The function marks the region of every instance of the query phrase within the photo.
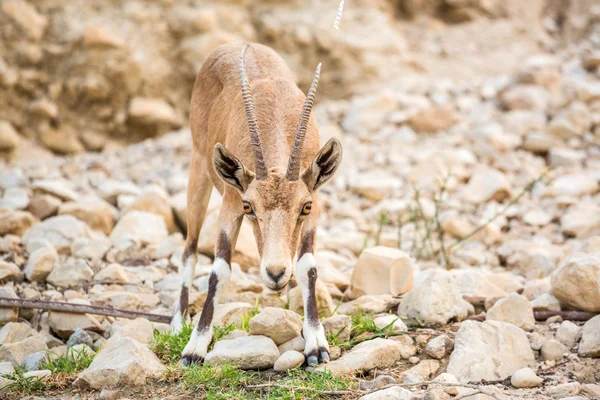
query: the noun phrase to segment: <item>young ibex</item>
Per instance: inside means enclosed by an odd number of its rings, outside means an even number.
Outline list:
[[[292,74],[283,60],[271,49],[260,44],[244,45],[227,44],[219,47],[208,56],[197,76],[191,99],[190,118],[193,146],[188,189],[188,234],[183,259],[182,288],[172,324],[174,329],[179,329],[187,312],[189,291],[197,258],[197,244],[213,185],[224,195],[218,221],[214,264],[209,280],[208,295],[198,323],[182,354],[184,364],[202,362],[213,336],[212,321],[215,307],[231,272],[231,257],[244,215],[251,221],[261,258],[260,273],[265,285],[274,290],[284,289],[292,277],[294,261],[296,255],[295,276],[303,294],[305,318],[303,333],[306,343],[304,352],[309,366],[329,361],[329,348],[317,312],[315,289],[317,274],[314,254],[318,216],[317,190],[333,176],[342,159],[342,148],[338,139],[331,139],[319,151],[319,133],[311,113],[321,67],[317,67],[307,98],[296,85]]]

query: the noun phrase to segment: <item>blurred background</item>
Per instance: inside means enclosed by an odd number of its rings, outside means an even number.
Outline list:
[[[18,157],[20,152],[10,153],[21,144],[26,157],[37,145],[58,154],[98,151],[156,136],[187,124],[190,93],[196,73],[207,55],[218,45],[232,41],[255,41],[271,46],[282,55],[296,75],[300,87],[306,91],[316,64],[321,61],[324,66],[318,100],[349,99],[359,93],[376,93],[383,88],[395,86],[404,91],[434,79],[441,94],[432,98],[435,103],[447,103],[441,92],[458,87],[459,82],[505,77],[518,71],[525,59],[538,53],[548,53],[546,59],[534,59],[532,68],[553,68],[557,75],[570,66],[560,54],[573,57],[597,45],[598,2],[593,0],[558,1],[554,0],[376,0],[348,1],[341,31],[331,29],[338,1],[313,0],[309,1],[104,1],[2,0],[0,16],[0,86],[0,120],[4,121],[1,149],[5,155]],[[550,75],[543,84],[550,89],[557,79]],[[501,89],[501,78],[497,78],[490,90]],[[596,69],[593,60],[588,69]]]

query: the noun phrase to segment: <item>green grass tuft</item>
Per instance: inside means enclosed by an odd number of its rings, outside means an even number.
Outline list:
[[[365,313],[361,311],[351,317],[352,328],[350,334],[350,339],[345,341],[340,340],[339,336],[343,331],[343,329],[335,333],[330,333],[326,335],[329,344],[339,347],[344,350],[352,348],[357,344],[363,341],[373,339],[378,337],[382,337],[386,338],[393,335],[393,324],[399,319],[399,317],[383,328],[378,328],[374,322],[374,315],[370,313]]]
[[[324,391],[342,391],[350,389],[352,382],[348,379],[339,378],[329,372],[319,373],[310,373],[299,369],[288,371],[282,374],[264,373],[253,371],[243,371],[231,365],[223,365],[217,366],[205,365],[192,368],[183,368],[181,381],[184,387],[200,394],[206,398],[218,400],[235,398],[240,399],[263,399],[267,400],[292,399],[317,399],[328,398],[328,395],[323,395]]]
[[[152,349],[157,356],[164,362],[168,364],[177,363],[185,346],[189,340],[194,327],[193,325],[184,321],[182,331],[175,333],[168,331],[162,332],[154,329],[154,340],[152,345]]]
[[[45,369],[49,370],[54,374],[73,374],[84,370],[91,364],[95,356],[94,351],[84,349],[78,350],[69,347],[65,354],[55,359],[51,359],[52,352],[48,351],[48,356],[46,360],[40,363],[40,369]]]
[[[18,392],[23,393],[33,394],[41,392],[45,390],[46,386],[43,381],[44,377],[23,377],[24,373],[27,372],[24,368],[18,368],[12,373],[4,376],[4,378],[9,380],[11,382],[4,386],[0,387],[0,391],[9,390]]]

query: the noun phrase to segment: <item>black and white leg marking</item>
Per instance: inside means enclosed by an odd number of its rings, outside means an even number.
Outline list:
[[[172,332],[177,332],[181,331],[183,324],[188,315],[189,299],[189,289],[192,283],[195,271],[195,266],[197,262],[197,242],[193,242],[188,244],[184,252],[183,259],[183,268],[180,272],[181,284],[180,294],[176,306],[171,323]]]
[[[329,347],[325,335],[323,327],[319,320],[316,293],[316,286],[317,276],[316,261],[313,253],[314,243],[314,230],[306,231],[306,233],[302,239],[302,245],[299,254],[299,258],[296,264],[296,279],[301,289],[304,303],[304,315],[303,334],[305,341],[305,347],[304,354],[309,366],[315,366],[320,362],[329,362]]]
[[[230,264],[231,256],[231,242],[226,232],[221,232],[218,238],[217,243],[216,256],[213,265],[209,280],[209,286],[206,301],[201,313],[200,319],[182,353],[182,360],[184,365],[190,365],[193,363],[202,363],[213,337],[213,327],[212,325],[215,308],[226,284],[230,277],[231,273],[231,268]]]

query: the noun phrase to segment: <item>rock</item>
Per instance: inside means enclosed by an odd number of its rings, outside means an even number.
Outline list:
[[[330,334],[335,335],[340,342],[346,341],[350,339],[350,334],[352,329],[351,320],[350,316],[344,315],[336,315],[326,319],[322,321],[323,328],[326,335]]]
[[[395,342],[388,339],[378,338],[366,341],[359,344],[346,353],[338,359],[329,363],[316,368],[317,371],[321,371],[328,370],[335,374],[353,373],[366,372],[374,369],[385,368],[389,368],[400,359],[399,345]]]
[[[41,351],[48,350],[48,348],[44,340],[39,336],[33,336],[16,343],[5,344],[0,347],[0,361],[11,362],[14,367],[18,367],[28,355]]]
[[[166,124],[172,126],[179,126],[181,123],[177,114],[173,107],[161,99],[155,98],[150,98],[136,97],[131,100],[128,111],[129,118],[134,122],[139,124],[148,125]]]
[[[52,372],[49,370],[39,370],[35,371],[30,371],[23,374],[23,377],[27,379],[28,378],[39,378],[39,379],[47,377],[52,375]]]
[[[531,85],[515,85],[502,92],[500,96],[500,100],[503,106],[509,110],[521,110],[544,111],[547,109],[550,101],[550,93],[542,87]]]
[[[591,399],[598,398],[600,398],[600,385],[596,384],[583,384],[581,388],[581,394],[586,395]]]
[[[447,372],[454,375],[461,382],[504,379],[520,369],[530,366],[536,362],[525,332],[513,325],[498,321],[486,321],[481,323],[473,321],[463,321],[455,337],[455,347],[450,357]]]
[[[163,218],[156,214],[140,211],[129,211],[118,221],[111,234],[110,239],[113,244],[117,244],[122,238],[129,238],[140,242],[144,244],[154,243],[158,243],[162,240],[168,237],[168,232]]]
[[[332,297],[327,288],[319,279],[316,284],[317,309],[319,317],[324,318],[331,315],[334,309]],[[304,306],[302,293],[300,287],[296,286],[288,291],[287,296],[288,296],[289,310],[290,310],[300,315],[304,315]]]
[[[301,336],[297,336],[297,337],[287,342],[282,344],[278,347],[280,354],[282,354],[290,350],[294,350],[299,352],[303,352],[305,348],[305,339]]]
[[[527,298],[516,293],[509,294],[509,296],[499,300],[487,311],[486,319],[507,322],[517,326],[522,329],[529,331],[533,330],[535,324],[535,320],[532,307]]]
[[[582,338],[579,347],[579,355],[583,357],[589,357],[600,358],[600,316],[596,316],[584,324],[582,331]]]
[[[91,230],[85,223],[70,215],[63,215],[61,216],[51,217],[32,227],[23,235],[23,240],[25,245],[34,240],[45,239],[61,254],[70,252],[70,247],[73,240],[80,237],[91,238],[92,234]]]
[[[128,207],[127,211],[136,210],[155,214],[163,217],[166,226],[169,233],[180,232],[175,222],[175,219],[169,200],[168,196],[161,188],[154,186],[143,191],[141,195]]]
[[[417,285],[402,298],[398,308],[398,315],[404,318],[414,318],[428,325],[443,325],[452,319],[456,319],[460,321],[464,320],[473,309],[471,305],[463,299],[450,273],[444,270],[436,269],[431,272],[424,281]]]
[[[28,324],[24,323],[13,322],[9,322],[0,329],[0,345],[15,343],[19,342],[27,338],[35,335],[36,331],[29,326]]]
[[[110,248],[111,244],[107,238],[98,238],[94,239],[78,238],[73,241],[71,247],[71,255],[76,258],[82,258],[92,260],[101,260]]]
[[[527,212],[523,215],[523,221],[528,224],[534,226],[544,226],[550,223],[552,219],[552,216],[542,210],[538,209],[534,209]]]
[[[570,321],[563,321],[557,330],[555,336],[556,339],[570,349],[576,344],[581,334],[581,328],[572,322]]]
[[[22,281],[24,276],[20,269],[14,263],[2,261],[0,259],[0,281],[8,280],[15,281]]]
[[[31,214],[30,212],[17,210],[10,210],[6,208],[0,208],[0,236],[9,235],[9,234],[14,235],[21,236],[32,226],[39,222],[36,217]]]
[[[292,311],[271,307],[267,307],[249,320],[249,333],[252,335],[263,335],[268,337],[273,340],[276,345],[282,344],[300,335],[302,328],[302,321],[299,315]]]
[[[70,202],[62,204],[59,208],[58,213],[60,215],[72,215],[84,222],[92,229],[101,231],[107,235],[110,234],[114,226],[116,218],[116,210],[107,202],[99,198],[93,197],[84,197],[75,202]]]
[[[43,220],[56,214],[62,202],[59,198],[48,194],[34,194],[28,206],[28,211],[41,220]]]
[[[431,133],[439,131],[447,130],[458,121],[459,116],[455,108],[451,106],[434,106],[429,108],[428,108],[421,111],[409,118],[409,123],[414,130],[418,132],[429,132]]]
[[[442,388],[435,388],[428,390],[425,394],[424,400],[450,400],[451,396],[445,392]]]
[[[93,276],[94,281],[102,282],[107,281],[116,282],[121,284],[125,284],[129,283],[129,279],[125,270],[120,264],[113,263],[108,265]]]
[[[552,275],[552,293],[560,302],[563,309],[573,309],[591,312],[600,312],[600,268],[600,253],[594,253],[590,254],[576,254],[566,259]]]
[[[20,140],[18,135],[12,124],[8,121],[0,120],[0,152],[9,152],[14,150],[17,146]]]
[[[85,149],[80,140],[76,131],[72,127],[67,125],[60,129],[56,129],[48,127],[43,128],[40,133],[40,140],[43,145],[50,150],[56,153],[66,155],[80,153],[84,151]],[[55,118],[49,116],[49,118]]]
[[[561,307],[558,299],[549,293],[542,293],[531,300],[530,303],[534,311],[561,311]]]
[[[385,294],[390,294],[397,296],[406,293],[412,288],[413,282],[413,267],[409,256],[401,250],[382,246],[364,249],[352,274],[352,291],[355,296]]]
[[[120,327],[114,326],[118,324],[113,324],[113,334],[108,340],[106,344],[109,344],[118,340],[124,337],[135,339],[136,341],[146,345],[152,344],[154,340],[154,330],[164,331],[169,328],[168,325],[159,323],[153,323],[144,318],[137,318],[133,320],[124,320]]]
[[[87,330],[95,332],[103,332],[104,329],[98,320],[93,316],[89,314],[72,314],[50,311],[48,315],[48,321],[51,329],[62,339],[66,340],[78,329]]]
[[[446,355],[451,353],[454,347],[454,342],[446,335],[440,335],[430,340],[427,344],[425,349],[425,353],[431,357],[439,360],[445,357]]]
[[[589,129],[591,122],[590,112],[585,104],[581,102],[575,101],[565,109],[558,112],[550,122],[547,130],[549,134],[562,139],[568,139],[581,136]]]
[[[48,24],[48,18],[42,15],[30,4],[23,0],[5,0],[2,5],[2,11],[16,23],[23,32],[31,39],[38,41],[42,38]]]
[[[124,337],[104,347],[95,357],[91,365],[79,374],[74,385],[84,388],[98,389],[123,385],[138,386],[145,385],[148,379],[159,379],[166,370],[154,353],[144,345],[131,338]]]
[[[77,328],[69,338],[67,342],[67,346],[73,346],[82,344],[86,345],[90,347],[93,345],[94,340],[91,335],[87,332],[80,328]]]
[[[418,364],[402,373],[404,383],[416,383],[430,380],[432,376],[436,374],[440,367],[440,363],[435,360],[421,360]]]
[[[55,249],[51,247],[42,247],[31,253],[24,271],[28,280],[34,282],[44,282],[49,274],[52,272],[59,260],[58,255]]]
[[[305,359],[304,355],[300,352],[294,350],[290,350],[283,353],[276,361],[273,367],[275,371],[284,371],[297,368],[301,366],[304,363]]]
[[[230,340],[223,340],[216,342],[213,350],[206,355],[205,364],[219,364],[224,363],[235,364],[242,369],[267,369],[273,367],[279,356],[279,351],[276,345],[270,338],[263,336],[248,336]]]
[[[568,209],[566,213],[561,218],[561,228],[563,233],[568,236],[584,239],[600,235],[600,206],[588,203],[577,203]]]
[[[395,298],[390,295],[364,295],[350,302],[342,303],[337,308],[337,313],[345,315],[354,315],[360,312],[376,314],[379,313],[384,313],[397,306],[398,302]]]
[[[516,388],[531,388],[539,386],[543,381],[543,379],[537,376],[534,371],[530,368],[522,368],[513,373],[511,377],[511,385]]]
[[[385,172],[371,172],[359,174],[354,177],[350,183],[350,189],[355,193],[374,201],[379,201],[390,196],[398,189],[402,188],[402,181],[396,177],[387,175]]]
[[[34,194],[43,194],[50,195],[59,199],[62,201],[72,201],[76,200],[79,196],[72,188],[70,183],[66,181],[57,179],[43,179],[34,181],[31,186]]]
[[[7,208],[13,210],[23,210],[27,208],[29,204],[29,191],[25,188],[16,187],[18,188],[11,188],[4,191],[4,194],[0,200],[0,208]]]
[[[413,340],[410,336],[406,335],[399,335],[401,336],[396,336],[389,338],[394,341],[400,345],[400,354],[403,359],[408,359],[416,354],[417,350]]]
[[[576,196],[578,197],[595,193],[600,187],[596,179],[590,175],[585,173],[574,173],[571,174],[560,176],[553,180],[550,186],[550,192],[555,196]]]
[[[47,276],[46,280],[53,285],[64,288],[77,286],[85,283],[92,278],[94,274],[92,270],[85,261],[78,259],[73,262],[66,263],[54,268],[51,273]]]
[[[564,354],[568,352],[568,348],[565,345],[554,339],[549,339],[544,342],[541,348],[540,356],[543,361],[547,361],[558,360],[562,359]]]
[[[501,172],[486,165],[480,165],[475,168],[468,184],[464,187],[463,196],[467,201],[478,204],[487,202],[493,200],[501,202],[511,197],[512,193],[510,183],[505,175]]]
[[[36,371],[40,369],[40,364],[49,360],[50,353],[46,350],[42,351],[39,351],[35,353],[29,355],[22,360],[21,366],[27,371]]]
[[[97,192],[103,199],[114,205],[118,204],[117,203],[117,198],[122,195],[139,195],[140,189],[134,184],[130,182],[124,182],[106,179],[97,188]]]
[[[380,329],[395,335],[408,331],[408,329],[402,320],[398,316],[392,315],[385,315],[387,316],[376,317],[373,321],[376,326]]]
[[[557,385],[552,387],[546,387],[546,394],[556,399],[565,399],[569,396],[577,395],[580,390],[580,386],[581,386],[579,382],[571,382]]]
[[[92,25],[90,24],[85,27],[83,34],[83,41],[86,47],[91,48],[121,48],[125,46],[125,41],[109,28],[104,26]]]
[[[396,384],[397,382],[392,376],[386,375],[377,375],[373,380],[369,381],[359,381],[359,389],[369,392],[373,392],[384,388],[391,384]]]
[[[11,362],[0,362],[0,377],[11,374],[15,371],[15,369]],[[3,382],[0,382],[0,387],[4,386],[1,383]]]
[[[19,316],[19,309],[16,307],[12,308],[2,307],[0,310],[0,326],[6,324],[10,322],[16,322]],[[0,286],[0,297],[11,298],[18,298],[12,287],[8,286],[9,285]]]
[[[382,390],[378,391],[362,396],[359,400],[409,400],[413,399],[413,393],[407,389],[396,386]]]

